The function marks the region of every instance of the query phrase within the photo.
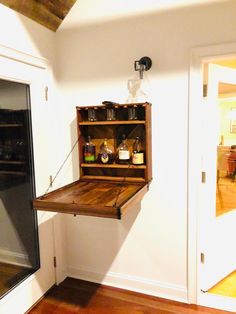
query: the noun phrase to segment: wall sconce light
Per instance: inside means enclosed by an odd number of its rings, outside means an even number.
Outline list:
[[[152,65],[152,61],[149,57],[145,56],[146,57],[143,57],[139,60],[135,61],[134,64],[135,71],[139,71],[140,79],[143,79],[143,72],[148,70],[150,69]]]

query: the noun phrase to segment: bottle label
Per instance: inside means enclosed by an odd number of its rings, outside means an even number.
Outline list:
[[[141,153],[134,153],[132,157],[132,163],[136,165],[139,165],[144,163],[144,156],[143,152],[139,152]]]
[[[103,153],[101,156],[101,162],[105,164],[108,163],[109,159],[109,155],[107,153]]]
[[[125,151],[121,150],[119,152],[119,159],[122,160],[129,160],[130,156],[129,151]]]
[[[87,153],[84,153],[84,161],[87,162],[92,162],[96,160],[94,159],[96,159],[94,154],[89,152],[85,152]]]

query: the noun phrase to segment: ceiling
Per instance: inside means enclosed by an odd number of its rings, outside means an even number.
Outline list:
[[[40,24],[53,31],[56,31],[76,1],[77,0],[0,0],[0,3],[24,15]]]
[[[89,0],[82,0],[78,1],[74,0],[0,0],[0,3],[24,15],[51,30],[56,31],[64,20],[66,20],[63,24],[63,28],[69,28],[80,25],[107,20],[113,20],[116,18],[123,18],[129,16],[136,16],[142,14],[146,14],[166,10],[171,10],[179,8],[210,3],[215,2],[221,2],[224,0],[137,0]],[[69,10],[74,6],[73,10]]]

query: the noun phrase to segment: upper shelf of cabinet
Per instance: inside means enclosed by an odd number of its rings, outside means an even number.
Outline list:
[[[116,104],[105,106],[76,107],[77,111],[77,120],[79,143],[79,151],[80,179],[84,178],[94,180],[100,179],[107,180],[123,181],[125,176],[125,181],[136,182],[148,182],[152,179],[151,166],[151,103],[137,103],[135,104]],[[144,165],[136,165],[132,164],[132,160],[126,165],[117,164],[116,161],[105,165],[98,161],[91,164],[85,164],[83,157],[83,150],[87,137],[90,136],[95,147],[97,157],[105,138],[108,144],[112,147],[116,156],[118,147],[121,142],[123,133],[126,137],[126,141],[130,151],[130,157],[132,154],[132,147],[136,137],[140,138],[144,155]]]
[[[77,123],[81,126],[85,125],[117,125],[122,124],[120,125],[129,124],[145,124],[145,120],[116,120],[114,121],[91,121],[93,122],[87,121],[83,122],[79,122]]]
[[[23,127],[23,124],[19,123],[0,123],[0,128],[12,128],[19,127]]]
[[[145,113],[145,108],[152,104],[146,103],[136,103],[134,104],[116,104],[109,106],[101,105],[103,106],[98,106],[82,107],[78,106],[76,107],[77,111],[78,123],[80,125],[107,125],[130,124],[146,124]]]
[[[25,110],[20,110],[4,109],[0,109],[0,128],[14,128],[23,127],[24,125],[24,114]]]

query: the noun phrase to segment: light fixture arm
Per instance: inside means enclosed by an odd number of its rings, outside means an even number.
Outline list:
[[[134,64],[135,71],[139,71],[140,79],[143,79],[143,72],[149,70],[152,66],[152,61],[149,57],[145,56],[146,57],[143,57],[139,60],[135,61]]]

